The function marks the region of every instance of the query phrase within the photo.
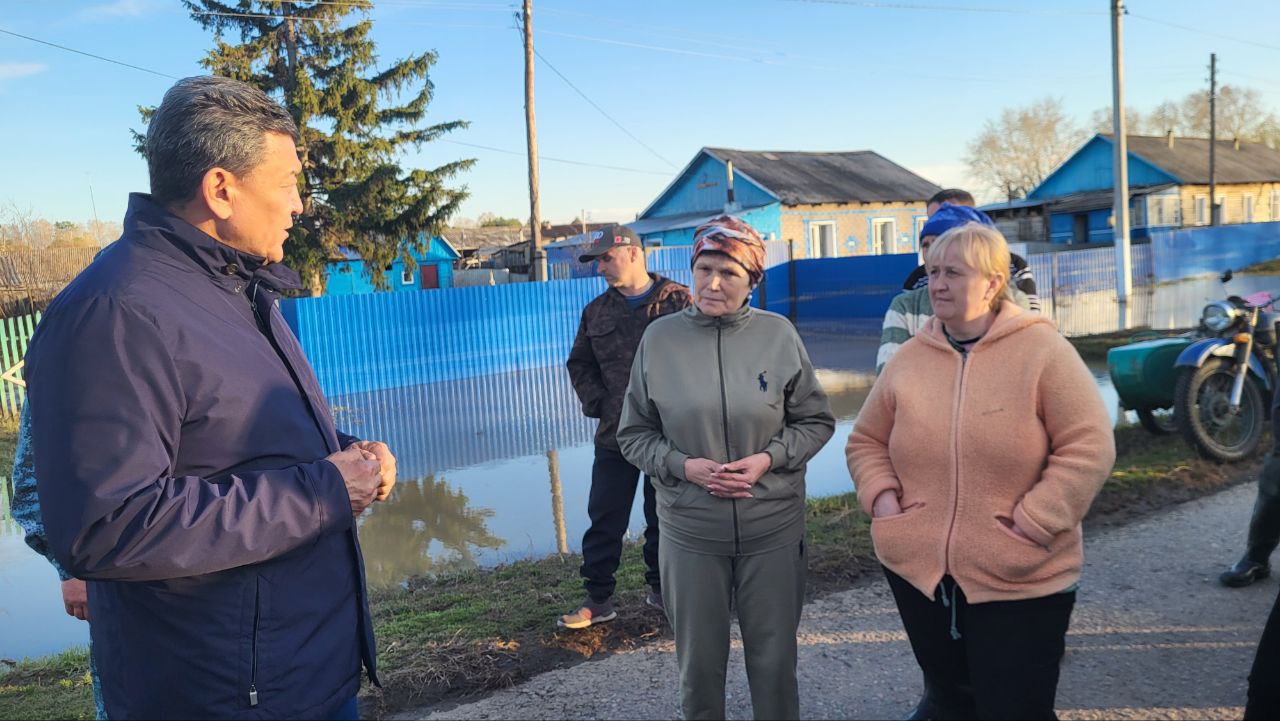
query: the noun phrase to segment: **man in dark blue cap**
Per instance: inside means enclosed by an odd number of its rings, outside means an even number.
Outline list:
[[[578,609],[558,617],[558,626],[577,630],[617,618],[612,598],[616,584],[614,575],[618,567],[640,472],[622,456],[616,437],[622,405],[638,343],[649,323],[662,316],[681,311],[691,303],[687,287],[647,271],[642,241],[633,230],[619,224],[591,232],[589,245],[579,258],[580,262],[594,262],[609,288],[585,307],[567,365],[575,389],[586,417],[599,419],[588,508],[590,525],[582,540],[583,563],[580,570],[588,596]],[[647,568],[646,581],[651,589],[645,601],[652,607],[664,610],[658,566],[659,533],[654,490],[647,477],[642,484],[646,524],[643,552]]]
[[[909,277],[904,285],[906,289],[893,299],[883,321],[881,342],[877,353],[876,368],[877,375],[900,346],[913,336],[934,313],[928,295],[928,277],[922,264]],[[934,240],[949,229],[973,222],[990,227],[995,227],[988,215],[971,207],[954,205],[944,202],[922,227],[920,241],[922,257]],[[1035,287],[1025,260],[1013,255],[1010,270],[1010,288],[1015,302],[1026,310],[1039,310],[1034,293]],[[1025,270],[1025,283],[1017,283],[1019,261]]]
[[[992,220],[984,213],[975,209],[972,195],[961,189],[946,189],[935,194],[927,203],[928,218],[920,233],[920,254],[922,259],[934,238],[961,220],[967,220],[994,227]],[[1040,308],[1035,281],[1029,263],[1021,256],[1011,253],[1010,284],[1027,297],[1029,309],[1038,312]],[[903,290],[911,290],[928,286],[928,276],[922,263],[908,276],[903,285]]]

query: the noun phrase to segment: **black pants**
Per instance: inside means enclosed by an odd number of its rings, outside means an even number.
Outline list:
[[[1280,542],[1280,416],[1273,417],[1273,449],[1260,471],[1258,485],[1258,493],[1250,521],[1248,537],[1248,557],[1257,563],[1268,564],[1270,557]]]
[[[1280,596],[1278,596],[1271,612],[1260,641],[1249,678],[1248,700],[1244,716],[1246,720],[1280,718]]]
[[[580,570],[588,594],[595,602],[601,602],[613,595],[616,586],[615,573],[620,563],[624,535],[628,526],[640,471],[625,460],[620,451],[597,446],[592,471],[592,479],[588,505],[590,525],[583,538],[582,545],[583,563]],[[658,562],[659,533],[654,489],[647,476],[643,480],[643,500],[646,523],[643,553],[646,565],[646,582],[655,590],[661,589]]]
[[[935,710],[932,718],[1029,719],[1056,719],[1054,705],[1065,638],[1076,595],[1074,591],[1031,600],[970,604],[950,576],[944,578],[935,600],[930,600],[898,575],[885,570],[914,653],[924,675],[927,695]]]

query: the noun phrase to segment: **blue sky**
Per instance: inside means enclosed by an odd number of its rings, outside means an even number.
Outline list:
[[[966,144],[1000,109],[1055,95],[1082,122],[1111,98],[1109,1],[928,0],[892,2],[841,0],[534,0],[536,45],[547,60],[651,150],[625,135],[542,62],[536,68],[543,218],[565,223],[585,209],[593,220],[632,219],[703,146],[783,150],[874,150],[942,185],[968,185],[963,163]],[[173,80],[0,34],[0,204],[12,201],[49,219],[91,219],[90,185],[100,218],[119,220],[129,191],[147,189],[146,165],[132,151],[129,129],[141,127],[135,107],[156,104]],[[497,0],[382,0],[372,14],[379,56],[387,61],[429,48],[439,52],[430,120],[466,119],[472,125],[450,139],[505,150],[510,154],[439,141],[403,158],[406,166],[432,167],[462,157],[477,157],[477,166],[458,181],[472,191],[462,214],[473,218],[485,211],[524,218],[528,213],[524,140],[522,49],[511,15],[516,3]],[[1221,82],[1255,87],[1273,107],[1280,94],[1280,79],[1272,71],[1280,57],[1280,2],[1221,0],[1208,9],[1203,0],[1129,0],[1125,32],[1127,104],[1141,110],[1207,87],[1209,52],[1218,52]],[[172,0],[0,0],[0,28],[178,77],[201,73],[199,61],[213,40]],[[549,157],[629,169],[616,170],[554,162]]]

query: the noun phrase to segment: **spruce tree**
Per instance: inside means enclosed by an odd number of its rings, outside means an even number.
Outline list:
[[[430,51],[380,66],[370,37],[372,0],[234,0],[183,0],[193,19],[215,34],[215,44],[201,63],[212,73],[249,82],[280,101],[291,113],[300,131],[299,153],[304,169],[299,188],[305,210],[286,243],[286,262],[301,274],[307,287],[318,294],[324,287],[327,261],[337,245],[358,251],[376,288],[388,288],[385,268],[399,257],[413,268],[413,250],[424,252],[432,236],[439,233],[467,195],[466,189],[446,187],[446,182],[476,162],[472,159],[455,161],[431,170],[401,168],[397,161],[404,151],[468,125],[458,120],[422,126],[434,90],[428,73],[438,56]]]

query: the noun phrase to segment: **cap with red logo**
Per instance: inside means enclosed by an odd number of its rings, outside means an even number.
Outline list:
[[[643,243],[637,234],[629,228],[623,225],[611,225],[589,233],[590,243],[579,256],[579,262],[585,263],[594,261],[614,248],[628,246],[643,248]]]

